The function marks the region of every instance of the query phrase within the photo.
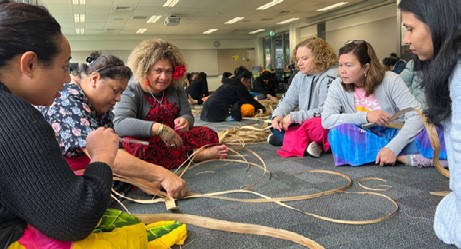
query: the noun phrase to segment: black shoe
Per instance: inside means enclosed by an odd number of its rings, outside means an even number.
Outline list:
[[[275,146],[282,146],[283,144],[274,134],[270,134],[267,139],[267,142],[272,145]]]

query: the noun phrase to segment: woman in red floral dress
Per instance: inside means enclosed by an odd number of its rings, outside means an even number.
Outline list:
[[[150,146],[128,143],[123,144],[126,151],[142,159],[165,167],[170,169],[179,167],[195,149],[208,145],[210,146],[196,154],[194,161],[225,158],[227,154],[227,146],[219,144],[217,133],[208,127],[198,126],[193,126],[194,121],[185,91],[182,87],[185,73],[185,61],[178,48],[169,42],[161,40],[147,40],[142,42],[132,51],[127,64],[132,70],[134,74],[115,109],[114,129],[121,137],[131,137],[148,141]]]

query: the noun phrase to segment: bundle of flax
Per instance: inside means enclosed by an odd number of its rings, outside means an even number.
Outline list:
[[[271,115],[278,104],[278,101],[275,101],[267,99],[268,100],[257,100],[265,107],[266,111],[265,113],[260,112],[255,115],[255,118],[263,120],[269,119],[270,115]]]
[[[218,133],[219,141],[221,144],[234,145],[240,145],[244,146],[245,144],[262,142],[265,141],[270,133],[268,122],[264,122],[261,127],[249,126],[244,126],[236,127],[226,130],[222,131]]]

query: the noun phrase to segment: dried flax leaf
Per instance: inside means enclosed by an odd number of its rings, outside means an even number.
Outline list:
[[[137,214],[136,216],[141,219],[145,223],[150,223],[162,220],[176,220],[180,222],[209,229],[231,232],[244,234],[248,234],[266,236],[291,241],[306,247],[314,249],[322,249],[324,247],[314,241],[299,234],[287,230],[252,224],[233,222],[188,214],[179,214],[164,213],[160,214]]]
[[[392,188],[392,186],[386,185],[378,185],[379,187],[383,187],[381,188],[374,188],[368,187],[363,185],[363,183],[370,181],[380,181],[387,182],[387,181],[381,178],[373,177],[365,177],[367,178],[363,178],[358,181],[358,185],[363,188],[368,190],[377,191],[386,191]]]
[[[440,151],[440,141],[437,132],[436,128],[433,124],[428,122],[427,117],[423,114],[421,110],[417,110],[417,111],[421,118],[425,127],[429,137],[430,143],[434,151],[433,158],[433,162],[435,167],[443,176],[448,177],[450,176],[449,171],[443,167],[440,163],[439,159]]]
[[[218,135],[220,143],[230,145],[239,145],[243,146],[250,143],[256,143],[266,141],[267,137],[270,133],[269,127],[267,123],[263,123],[261,127],[250,126],[246,126],[236,127],[226,130],[219,132]]]

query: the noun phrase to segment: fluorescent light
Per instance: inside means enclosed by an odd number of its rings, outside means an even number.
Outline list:
[[[301,19],[298,17],[294,18],[293,18],[282,21],[277,23],[278,24],[285,24]]]
[[[334,4],[323,8],[321,9],[316,10],[320,12],[326,11],[339,7],[348,3],[349,2],[341,2]]]
[[[85,22],[85,14],[74,14],[74,22],[77,23],[81,23]]]
[[[203,34],[209,34],[218,30],[219,29],[210,29],[208,30],[203,32]]]
[[[265,31],[265,29],[260,29],[256,30],[249,32],[249,34],[255,34],[259,32]]]
[[[243,17],[236,17],[226,22],[225,24],[232,24],[237,22],[245,18]]]
[[[155,15],[151,16],[148,20],[147,23],[155,23],[162,17],[160,16]]]
[[[167,0],[163,6],[164,7],[173,7],[180,1],[178,0]]]
[[[73,5],[85,5],[86,4],[86,0],[72,0]]]
[[[75,32],[76,30],[76,34],[84,34],[84,28],[76,28]]]
[[[257,10],[264,10],[274,6],[278,4],[283,2],[283,0],[272,0],[272,1],[268,3],[257,8]]]
[[[142,34],[148,29],[146,28],[141,28],[137,30],[136,33],[137,34]]]

